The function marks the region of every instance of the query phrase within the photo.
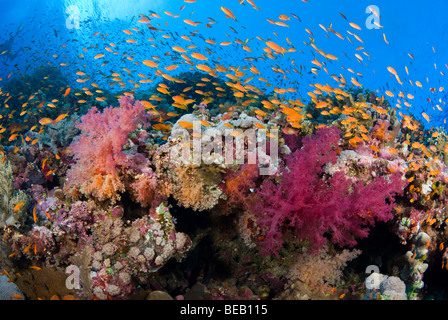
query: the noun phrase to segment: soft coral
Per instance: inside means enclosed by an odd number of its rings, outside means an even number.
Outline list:
[[[375,221],[386,221],[392,217],[390,212],[393,206],[395,193],[403,192],[404,184],[399,174],[383,177],[376,177],[368,183],[354,180],[345,176],[344,172],[337,172],[331,176],[325,174],[325,164],[337,162],[338,146],[340,132],[338,128],[332,127],[319,130],[314,136],[303,138],[303,148],[288,156],[286,160],[286,167],[282,172],[280,184],[266,180],[256,194],[261,201],[256,202],[252,211],[257,217],[257,225],[265,233],[261,241],[263,254],[277,253],[284,240],[285,231],[290,227],[297,238],[309,241],[311,251],[317,252],[327,241],[327,235],[333,243],[343,246],[347,245],[352,246],[356,244],[356,238],[365,238],[368,234],[368,226],[374,225]]]
[[[226,174],[223,179],[226,183],[222,185],[223,190],[228,196],[227,202],[229,206],[234,206],[238,207],[245,204],[248,205],[248,195],[251,189],[255,188],[256,184],[256,181],[259,176],[259,169],[257,164],[247,164],[242,165],[237,171],[229,170]]]
[[[82,132],[77,141],[73,142],[69,148],[73,151],[75,163],[67,173],[67,182],[64,190],[75,199],[82,194],[91,195],[100,200],[110,199],[115,200],[118,196],[118,192],[124,192],[124,185],[119,177],[120,169],[132,165],[132,159],[122,150],[128,139],[128,135],[140,127],[148,125],[149,120],[143,104],[130,97],[124,96],[120,99],[120,107],[106,107],[101,114],[95,107],[91,108],[87,114],[81,117],[81,122],[77,122],[77,126]]]

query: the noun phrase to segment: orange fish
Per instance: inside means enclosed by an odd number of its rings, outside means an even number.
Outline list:
[[[199,25],[201,23],[199,22],[194,22],[190,20],[186,19],[182,21],[184,21],[184,22],[190,25],[195,26]]]
[[[36,208],[36,206],[34,206],[33,211],[33,219],[35,223],[37,223]]]
[[[361,27],[358,25],[354,23],[349,23],[350,26],[356,29],[361,30]]]
[[[349,140],[350,145],[351,145],[355,148],[357,148],[357,143],[359,143],[363,141],[362,139],[358,137],[355,137]]]
[[[397,75],[397,73],[395,69],[389,66],[388,65],[387,70],[394,75]]]
[[[286,50],[286,49],[281,47],[277,44],[271,41],[267,41],[266,44],[270,48],[275,51],[280,53],[284,53]]]
[[[351,82],[357,86],[362,87],[362,86],[357,80],[352,77],[351,78]]]
[[[182,53],[186,53],[187,51],[181,47],[177,46],[175,46],[171,48],[174,49],[172,50]]]
[[[10,274],[4,269],[3,270],[4,274],[9,278],[11,278]]]
[[[202,64],[198,64],[197,66],[196,64],[196,68],[200,70],[208,73],[212,71],[212,69],[211,68],[207,66]]]
[[[50,215],[45,211],[44,212],[48,219],[52,221],[52,219]]]
[[[62,114],[58,116],[54,121],[54,122],[58,122],[64,119],[69,115],[67,114]]]
[[[31,247],[32,243],[31,243],[23,250],[25,254],[26,253],[27,253]]]
[[[48,118],[43,118],[39,120],[39,122],[41,125],[45,125],[52,124],[55,122],[52,119]]]
[[[191,122],[185,121],[179,121],[178,124],[182,127],[187,129],[191,129],[193,128],[193,124]]]
[[[168,71],[172,71],[176,69],[177,67],[178,69],[178,65],[171,65],[169,66],[164,68]]]
[[[12,134],[9,138],[8,141],[12,141],[15,140],[18,135],[17,132],[16,134]]]
[[[23,202],[21,202],[19,203],[14,206],[14,211],[16,211],[20,210],[20,208],[26,203]]]
[[[236,20],[236,18],[232,11],[224,7],[219,8],[226,14],[226,17],[231,18],[234,20]]]
[[[49,176],[53,174],[58,170],[56,168],[55,170],[49,171],[45,174],[45,176]]]
[[[200,123],[204,126],[206,127],[210,127],[211,126],[209,122],[208,124],[208,122],[204,120],[200,120]]]
[[[162,93],[165,94],[170,95],[169,91],[165,88],[161,87],[158,87],[157,90]]]
[[[193,52],[191,55],[193,58],[204,61],[204,60],[208,60],[208,58],[203,55],[199,53]]]
[[[169,131],[170,129],[167,125],[158,123],[159,124],[155,124],[151,127],[155,130],[160,131]]]
[[[283,22],[279,21],[273,23],[278,26],[289,27],[289,25]]]
[[[142,61],[143,64],[152,68],[156,68],[158,65],[153,61],[149,60],[146,60]]]

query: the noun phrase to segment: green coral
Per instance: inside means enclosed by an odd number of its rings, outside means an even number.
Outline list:
[[[161,225],[164,232],[164,240],[166,240],[168,234],[175,229],[175,226],[173,222],[172,217],[168,209],[163,203],[158,206],[156,210],[157,216],[157,222]]]

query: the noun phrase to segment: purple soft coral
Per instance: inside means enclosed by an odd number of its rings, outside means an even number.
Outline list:
[[[333,243],[343,246],[348,245],[352,246],[356,244],[356,238],[365,238],[368,234],[368,226],[374,225],[375,221],[388,221],[392,216],[390,212],[393,206],[395,193],[401,192],[404,187],[404,183],[398,174],[389,176],[390,183],[386,177],[377,177],[368,183],[361,181],[354,182],[342,172],[337,172],[332,176],[325,174],[325,164],[337,162],[337,151],[340,132],[336,127],[320,129],[315,135],[303,139],[303,148],[293,153],[286,159],[287,167],[283,170],[280,185],[270,181],[265,181],[257,194],[262,201],[256,202],[252,212],[258,216],[257,224],[265,233],[262,243],[262,254],[268,254],[277,253],[283,242],[284,231],[286,227],[291,227],[295,236],[300,239],[309,241],[311,251],[315,252],[327,242],[327,235]]]

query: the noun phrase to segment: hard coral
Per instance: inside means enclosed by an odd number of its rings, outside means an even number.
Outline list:
[[[141,218],[134,220],[130,226],[124,226],[122,219],[116,219],[110,216],[102,216],[98,223],[98,229],[94,229],[96,240],[93,245],[94,249],[92,266],[95,271],[92,275],[93,285],[92,289],[95,296],[100,299],[105,299],[109,296],[114,299],[124,299],[135,289],[136,282],[145,275],[155,272],[165,265],[167,261],[173,258],[180,260],[184,257],[193,244],[186,233],[176,232],[173,219],[167,207],[162,204],[155,210],[153,215],[147,215]]]
[[[337,152],[340,130],[334,127],[319,130],[315,135],[303,139],[304,146],[286,158],[287,168],[283,169],[280,185],[266,180],[257,192],[259,200],[253,207],[252,212],[257,218],[257,224],[262,232],[261,241],[263,254],[277,253],[284,240],[285,230],[290,226],[294,235],[300,240],[308,240],[310,244],[310,249],[315,252],[327,242],[327,235],[335,245],[348,245],[352,246],[356,244],[356,238],[364,238],[369,234],[368,226],[374,225],[375,221],[386,221],[392,218],[391,212],[394,202],[394,195],[403,191],[404,183],[399,174],[392,174],[389,178],[378,176],[368,183],[361,181],[355,181],[345,176],[344,172],[336,172],[330,177],[325,176],[324,166],[329,163],[334,163],[338,160]]]

